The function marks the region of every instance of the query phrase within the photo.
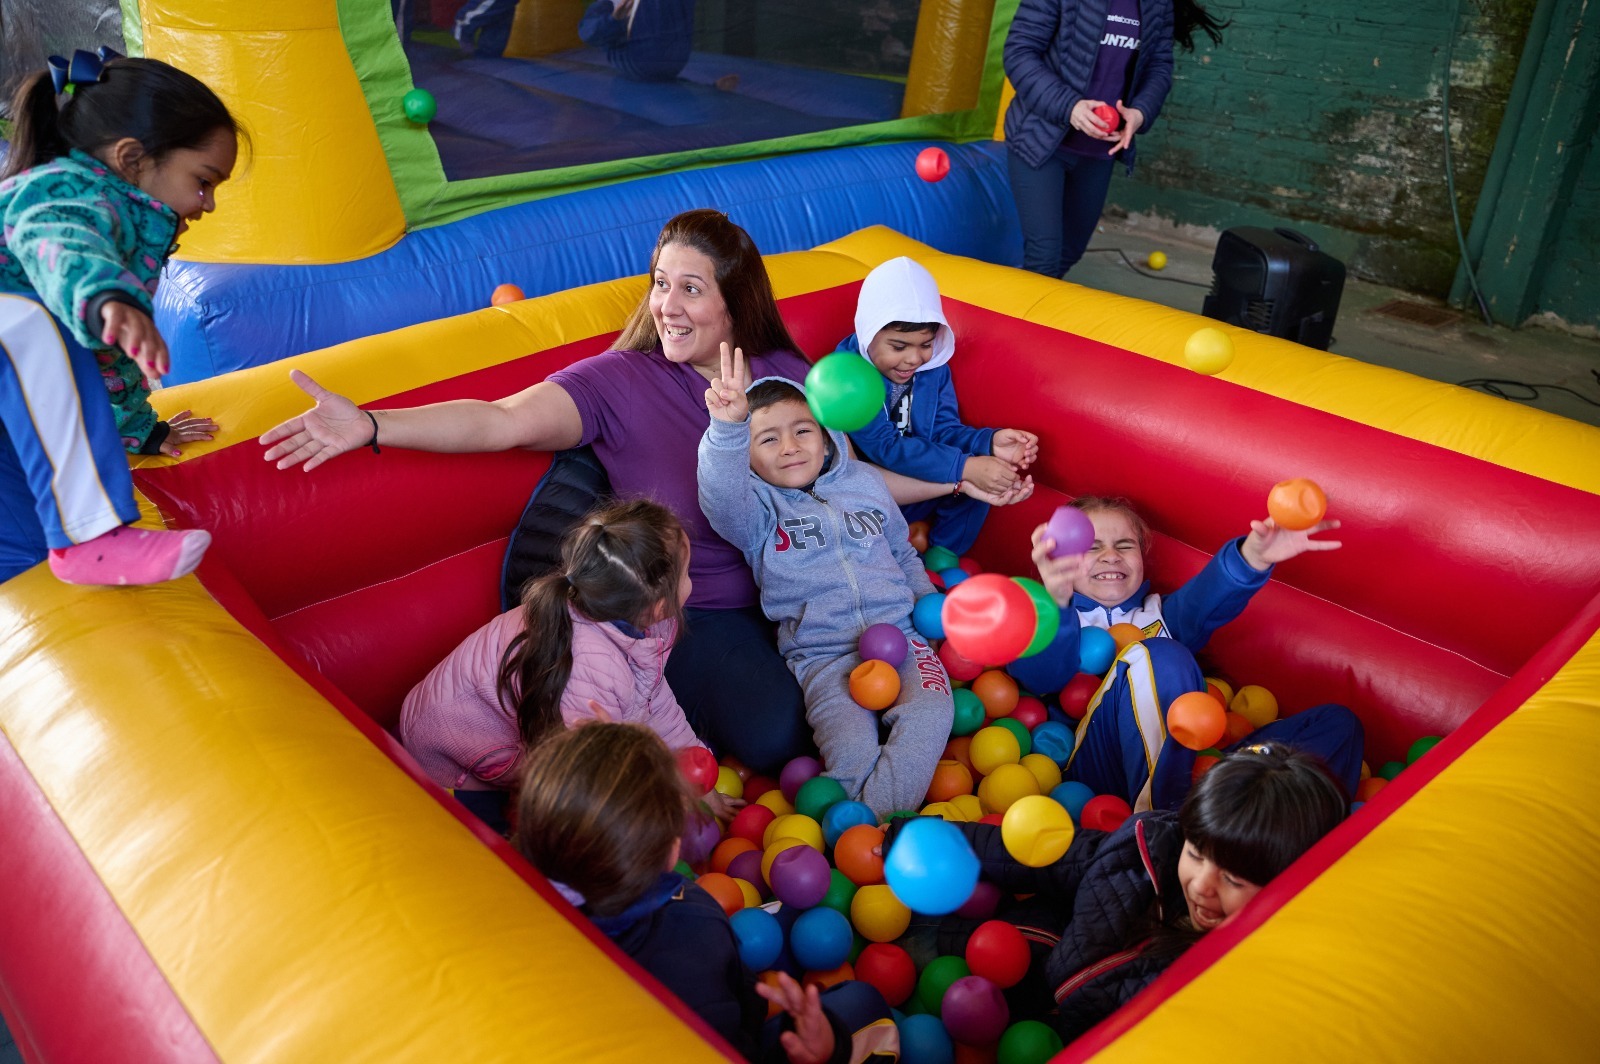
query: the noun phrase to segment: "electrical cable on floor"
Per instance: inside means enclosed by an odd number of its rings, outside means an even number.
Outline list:
[[[1490,395],[1503,399],[1525,402],[1533,402],[1539,400],[1541,390],[1549,390],[1566,392],[1591,405],[1600,407],[1600,402],[1570,387],[1556,384],[1536,384],[1512,380],[1484,378],[1476,378],[1457,382],[1459,386],[1480,390]],[[1523,389],[1527,394],[1509,394],[1507,389]],[[1600,370],[1591,370],[1598,384],[1600,382]]]
[[[1163,275],[1143,269],[1130,259],[1124,250],[1120,248],[1090,248],[1085,251],[1091,253],[1096,252],[1117,253],[1132,271],[1151,279],[1209,289],[1212,286],[1208,283],[1200,283]]]

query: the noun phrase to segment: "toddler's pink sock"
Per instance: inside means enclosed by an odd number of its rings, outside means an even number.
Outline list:
[[[203,530],[165,531],[122,526],[93,539],[67,548],[49,550],[49,567],[62,582],[86,585],[143,585],[164,582],[186,575],[194,570],[211,542],[211,534]]]

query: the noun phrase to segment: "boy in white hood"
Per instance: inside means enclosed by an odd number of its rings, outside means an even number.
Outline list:
[[[1016,429],[974,429],[962,423],[948,364],[956,344],[933,275],[912,259],[899,256],[874,268],[861,285],[855,319],[856,332],[836,346],[866,357],[887,381],[885,408],[867,425],[849,436],[863,459],[876,465],[915,479],[933,482],[968,482],[989,493],[1004,494],[1037,457],[1037,435]],[[961,555],[971,548],[987,515],[988,504],[959,495],[901,507],[907,522],[931,518],[929,542]]]

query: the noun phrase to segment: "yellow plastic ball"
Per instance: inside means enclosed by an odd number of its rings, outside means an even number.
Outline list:
[[[1239,688],[1229,705],[1230,710],[1246,718],[1254,728],[1259,728],[1277,719],[1279,715],[1279,708],[1276,698],[1266,688],[1256,685],[1244,685]]]
[[[1021,759],[1020,764],[1033,774],[1039,785],[1039,793],[1048,794],[1063,781],[1060,767],[1047,755],[1040,753],[1030,753]]]
[[[1009,764],[999,766],[979,784],[978,796],[986,812],[1005,813],[1016,801],[1028,796],[1035,796],[1040,793],[1038,781],[1030,770],[1020,764]]]
[[[773,788],[756,799],[756,804],[767,807],[778,817],[793,814],[795,810],[792,804],[788,802],[777,788]]]
[[[851,920],[856,930],[869,941],[883,943],[892,941],[904,934],[910,923],[911,912],[892,892],[885,883],[859,887],[852,900],[850,910]]]
[[[1213,327],[1202,327],[1189,336],[1184,347],[1184,357],[1188,365],[1197,372],[1206,375],[1213,375],[1222,371],[1230,365],[1234,356],[1234,347],[1231,339],[1225,332]]]
[[[768,846],[782,838],[797,838],[812,848],[822,852],[824,848],[824,836],[820,824],[812,818],[801,814],[790,814],[775,819],[764,833],[764,840]]]
[[[1168,258],[1166,254],[1158,249],[1149,253],[1147,263],[1150,269],[1157,271],[1164,269],[1168,262]]]
[[[772,844],[764,849],[761,865],[762,878],[770,884],[770,872],[773,861],[781,852],[792,847],[805,845],[802,840],[788,837],[775,840]]]
[[[716,791],[728,797],[737,799],[743,797],[744,785],[737,772],[732,768],[724,766],[719,767],[717,779],[714,785]]]
[[[949,806],[956,810],[962,820],[969,822],[975,822],[981,818],[984,813],[981,801],[975,794],[965,794],[954,797],[948,802]]]
[[[1226,681],[1216,677],[1208,677],[1203,678],[1208,687],[1215,687],[1222,697],[1220,699],[1225,706],[1231,702],[1234,692],[1232,686]]]
[[[1030,867],[1042,867],[1053,863],[1064,855],[1071,844],[1075,831],[1071,816],[1061,804],[1046,796],[1031,796],[1020,799],[1009,808],[1002,819],[1002,843],[1013,858]]]
[[[947,821],[960,822],[964,819],[958,809],[948,802],[934,802],[926,805],[919,811],[919,815],[928,816],[937,816]]]
[[[988,775],[1001,765],[1018,763],[1021,756],[1020,745],[1015,734],[1005,727],[990,726],[981,729],[974,735],[969,750],[969,754],[973,768],[982,775]]]
[[[734,881],[739,887],[744,897],[744,908],[751,908],[760,906],[762,902],[760,894],[755,885],[744,879],[734,877]]]

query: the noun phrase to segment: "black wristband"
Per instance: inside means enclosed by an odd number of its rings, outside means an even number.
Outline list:
[[[378,443],[378,425],[374,413],[368,410],[362,410],[372,422],[372,435],[367,445],[370,447],[374,454],[381,454],[381,449]]]

